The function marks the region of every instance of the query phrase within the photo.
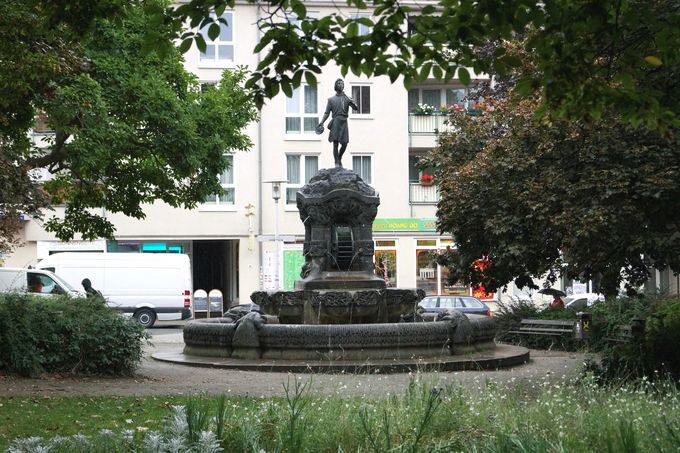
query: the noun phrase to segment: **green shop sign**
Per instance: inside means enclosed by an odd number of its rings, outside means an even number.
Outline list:
[[[284,274],[283,283],[284,289],[289,290],[293,289],[295,280],[299,279],[301,268],[305,261],[302,250],[287,250],[283,252],[283,270]]]
[[[374,221],[372,230],[375,232],[388,231],[417,231],[436,232],[436,218],[412,219],[414,218],[378,218]]]

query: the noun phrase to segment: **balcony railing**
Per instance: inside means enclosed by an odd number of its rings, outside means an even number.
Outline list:
[[[437,186],[435,185],[424,186],[419,183],[411,182],[409,185],[409,200],[411,204],[436,204],[439,200],[439,192]]]
[[[448,115],[439,113],[426,115],[410,113],[409,116],[409,134],[416,135],[435,135],[450,128],[448,124]]]

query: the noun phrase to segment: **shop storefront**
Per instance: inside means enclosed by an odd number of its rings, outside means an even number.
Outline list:
[[[449,247],[454,247],[453,238],[439,235],[436,229],[436,219],[377,218],[373,224],[375,273],[384,279],[388,287],[421,288],[428,294],[474,295],[485,300],[495,299],[496,294],[488,294],[479,289],[473,290],[468,285],[448,284],[448,269],[437,264],[435,259],[436,255],[443,252]],[[299,279],[300,269],[304,261],[301,243],[285,245],[282,259],[283,289],[293,289],[295,280]]]

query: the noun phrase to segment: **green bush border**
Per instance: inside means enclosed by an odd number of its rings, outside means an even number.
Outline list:
[[[142,326],[109,307],[99,298],[72,298],[65,296],[43,297],[18,293],[0,294],[0,370],[16,373],[26,376],[34,376],[47,372],[61,372],[87,374],[132,375],[142,359],[144,342],[148,339],[148,335]]]

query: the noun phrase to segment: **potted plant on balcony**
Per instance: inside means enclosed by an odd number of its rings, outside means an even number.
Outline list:
[[[436,112],[436,108],[435,107],[428,104],[425,104],[419,103],[413,111],[414,114],[419,115],[431,115]]]
[[[420,184],[423,186],[431,186],[433,182],[433,176],[429,174],[422,174],[420,178]]]

